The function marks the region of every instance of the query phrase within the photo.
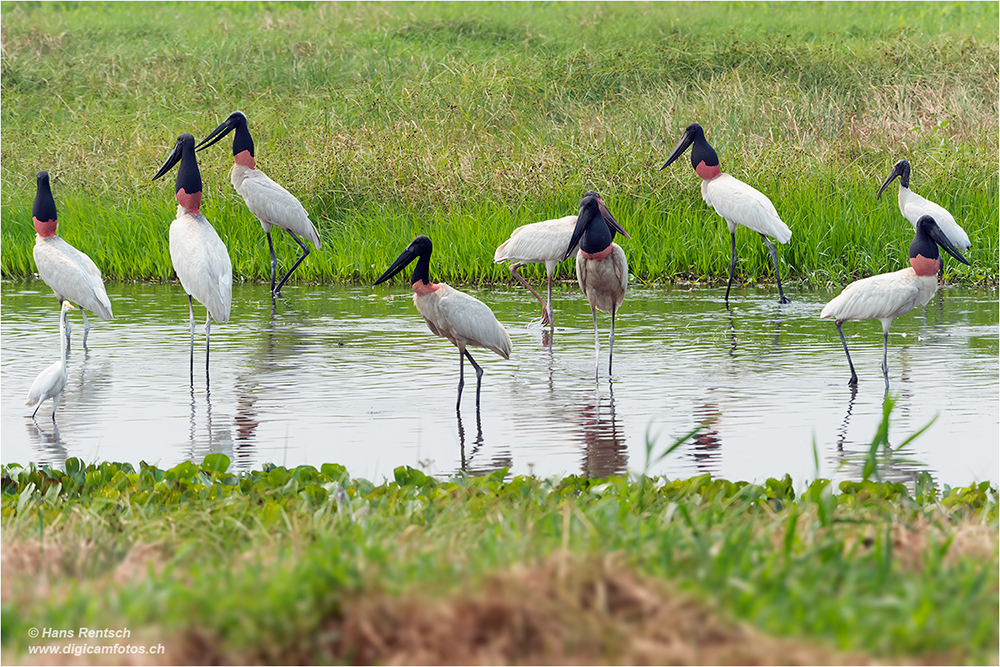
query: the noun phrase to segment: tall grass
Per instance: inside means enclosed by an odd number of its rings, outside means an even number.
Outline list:
[[[234,108],[248,113],[260,167],[300,198],[319,226],[324,246],[299,267],[297,280],[372,281],[417,232],[435,240],[434,275],[452,281],[500,281],[510,276],[490,262],[492,250],[519,224],[575,212],[583,191],[597,188],[634,239],[623,242],[635,277],[645,281],[725,278],[730,248],[724,223],[700,198],[697,179],[683,160],[662,172],[658,169],[688,122],[701,121],[726,170],[768,195],[793,231],[792,241],[780,249],[783,272],[810,282],[838,282],[903,266],[912,232],[894,205],[895,185],[878,204],[873,195],[895,159],[906,156],[914,166],[912,189],[949,208],[973,239],[972,268],[948,264],[954,282],[997,284],[998,10],[991,3],[775,4],[680,3],[535,5],[531,4],[134,4],[72,5],[6,3],[3,12],[1,263],[3,277],[24,276],[32,270],[30,211],[35,171],[45,167],[52,175],[63,235],[117,279],[163,279],[171,274],[164,234],[175,213],[171,185],[148,180],[182,131],[202,137]],[[231,157],[226,142],[199,155],[206,189],[205,211],[228,245],[237,278],[262,281],[270,275],[261,229],[227,182]],[[751,280],[770,279],[770,260],[759,237],[739,232],[740,273]],[[289,240],[278,239],[279,262],[289,267],[298,250]]]

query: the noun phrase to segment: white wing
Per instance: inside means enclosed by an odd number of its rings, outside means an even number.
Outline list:
[[[506,359],[512,353],[512,342],[506,331],[487,305],[473,297],[442,283],[437,291],[424,295],[415,295],[414,302],[433,333],[449,340],[461,349],[467,346],[473,346],[489,349]]]
[[[292,194],[261,171],[240,165],[234,165],[230,176],[235,189],[243,198],[248,207],[267,229],[272,225],[293,232],[297,235],[308,240],[318,249],[320,245],[319,234],[302,205]]]
[[[933,293],[937,286],[936,276],[932,276],[929,280],[922,280],[910,267],[893,273],[880,274],[856,281],[848,285],[842,293],[828,303],[821,312],[821,318],[833,318],[839,321],[870,319],[882,320],[897,317],[926,302]]]
[[[232,290],[232,266],[227,249],[215,230],[203,216],[193,216],[182,207],[178,205],[178,214],[170,229],[170,252],[173,265],[185,291],[205,306],[216,322],[223,323],[229,321]]]
[[[26,397],[24,404],[34,406],[47,399],[54,397],[62,391],[67,381],[65,366],[63,361],[57,361],[42,371],[33,382]]]
[[[963,250],[971,247],[970,239],[965,231],[948,211],[936,203],[930,201],[906,188],[900,187],[898,201],[901,213],[916,228],[917,221],[924,215],[929,215],[934,218],[939,227],[952,244]]]
[[[106,292],[100,272],[90,258],[57,236],[46,238],[37,236],[33,254],[40,277],[59,297],[93,312],[104,321],[113,318],[111,302]]]
[[[514,230],[509,239],[497,248],[494,255],[494,261],[498,263],[506,261],[534,263],[538,262],[561,261],[565,255],[577,221],[577,214],[560,218],[522,225]],[[575,254],[575,247],[570,255]]]
[[[744,226],[754,231],[771,237],[782,243],[789,242],[792,232],[780,218],[772,202],[762,193],[725,172],[715,178],[701,183],[703,198],[716,212],[731,224]]]

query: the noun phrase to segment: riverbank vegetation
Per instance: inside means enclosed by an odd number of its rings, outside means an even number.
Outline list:
[[[897,211],[894,184],[878,202],[874,194],[897,158],[913,163],[912,189],[949,209],[973,240],[969,268],[946,262],[950,282],[994,286],[998,279],[998,9],[994,3],[774,4],[684,3],[475,4],[5,3],[2,30],[2,276],[15,279],[33,273],[31,207],[37,169],[51,172],[63,237],[91,256],[110,280],[170,280],[167,229],[175,213],[172,179],[149,182],[182,131],[203,137],[235,108],[248,114],[259,167],[301,199],[319,228],[324,245],[296,271],[298,281],[372,281],[417,233],[435,240],[434,277],[459,282],[510,281],[509,273],[492,263],[492,251],[519,224],[574,213],[584,190],[597,189],[633,238],[622,241],[637,281],[725,280],[730,255],[725,223],[700,198],[699,181],[685,160],[659,171],[687,123],[701,121],[726,170],[767,194],[794,233],[780,249],[783,276],[816,284],[835,284],[904,266],[913,230]],[[270,274],[261,228],[229,185],[229,140],[199,154],[205,189],[203,210],[228,245],[237,279],[266,280]],[[745,230],[737,235],[741,274],[749,280],[771,280],[770,258],[759,238]],[[276,241],[281,266],[290,266],[298,249],[285,237]]]
[[[953,664],[996,662],[998,633],[997,489],[986,483],[961,489],[938,488],[927,478],[909,492],[902,484],[816,481],[795,491],[789,478],[752,485],[702,477],[670,481],[638,475],[603,479],[488,476],[440,481],[405,466],[380,485],[352,477],[339,465],[264,468],[233,474],[227,457],[216,453],[200,464],[186,462],[169,469],[68,459],[64,471],[7,465],[2,470],[3,648],[5,662],[31,661],[29,645],[86,644],[80,640],[32,640],[31,629],[129,628],[130,638],[88,643],[164,646],[165,654],[147,659],[163,664],[208,663],[618,663],[853,664],[877,661]]]

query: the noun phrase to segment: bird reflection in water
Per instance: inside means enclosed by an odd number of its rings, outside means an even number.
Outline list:
[[[851,442],[847,439],[849,425],[858,391],[856,387],[851,387],[850,397],[844,419],[838,431],[835,451],[831,459],[836,471],[835,478],[841,481],[861,481],[864,477],[864,469],[872,445],[871,441]],[[886,482],[902,482],[913,493],[916,481],[924,473],[932,475],[925,465],[893,450],[891,444],[887,440],[876,453],[875,470],[869,479],[876,479]],[[895,401],[891,397],[886,396],[884,400]]]
[[[191,403],[189,434],[189,460],[200,463],[209,454],[221,453],[226,455],[233,462],[234,460],[232,435],[228,423],[218,425],[213,423],[213,415],[210,389],[206,388],[205,397],[206,412],[205,417],[207,438],[198,438],[196,399],[193,384],[190,390]]]
[[[721,471],[722,440],[715,426],[721,416],[719,405],[712,403],[706,403],[695,410],[695,419],[704,427],[692,437],[692,444],[690,450],[690,456],[694,463],[698,474],[711,474],[716,477]]]
[[[61,439],[59,428],[55,422],[51,422],[51,428],[44,428],[38,423],[33,421],[25,425],[30,444],[35,453],[34,460],[39,468],[46,466],[55,469],[64,470],[68,452]]]
[[[481,412],[477,408],[476,413],[476,437],[467,455],[466,452],[466,435],[460,410],[456,410],[458,431],[460,446],[460,471],[471,476],[484,476],[499,470],[512,467],[512,457],[509,449],[500,452],[487,462],[481,465],[473,465],[473,460],[481,450],[484,444],[482,427]]]
[[[609,382],[609,391],[607,397],[602,397],[595,386],[594,397],[585,406],[580,414],[580,423],[583,432],[584,454],[581,474],[590,478],[601,478],[626,472],[628,462],[628,454],[623,429],[616,418],[613,385]]]

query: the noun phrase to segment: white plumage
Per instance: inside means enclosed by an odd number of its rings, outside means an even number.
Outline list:
[[[580,287],[592,308],[611,314],[615,313],[624,301],[628,280],[628,266],[624,252],[618,244],[611,243],[611,253],[606,259],[599,261],[586,258],[578,251],[576,261],[576,273]]]
[[[714,208],[717,213],[727,221],[731,233],[735,232],[737,225],[741,225],[760,234],[772,237],[781,243],[787,243],[791,238],[792,234],[790,229],[780,218],[772,202],[762,192],[726,173],[721,174],[710,180],[702,180],[701,189],[704,201]]]
[[[171,259],[176,273],[186,293],[204,305],[215,321],[221,323],[229,322],[232,293],[232,265],[227,249],[216,231],[203,215],[195,215],[178,204],[177,216],[170,226],[169,241]]]
[[[261,171],[235,163],[230,172],[230,179],[234,188],[241,196],[252,213],[257,217],[266,234],[272,225],[307,239],[318,249],[321,244],[319,235],[303,206],[292,194]]]
[[[553,324],[552,301],[552,277],[557,264],[565,257],[567,248],[577,222],[578,215],[570,215],[556,219],[552,219],[520,226],[512,232],[510,238],[498,247],[494,254],[494,263],[515,262],[508,267],[511,272],[535,297],[543,306],[542,325]],[[538,294],[516,270],[527,263],[544,263],[546,267],[548,290],[548,301],[543,300]]]
[[[432,333],[448,340],[458,348],[462,354],[468,346],[489,349],[505,359],[509,358],[512,351],[512,342],[504,327],[500,324],[489,307],[477,299],[443,283],[437,283],[438,290],[423,294],[414,293],[414,303]]]
[[[68,301],[63,301],[60,316],[60,329],[59,338],[60,360],[52,364],[41,372],[34,380],[29,390],[24,405],[33,406],[32,418],[34,418],[43,402],[51,398],[53,402],[52,418],[55,422],[55,415],[62,392],[67,382],[66,353],[61,341],[65,335],[66,313],[75,307]]]
[[[898,203],[901,213],[911,224],[915,229],[918,220],[925,215],[933,217],[944,234],[956,248],[964,250],[971,247],[971,242],[965,230],[959,225],[948,211],[939,205],[913,192],[908,188],[900,185],[898,195]]]

